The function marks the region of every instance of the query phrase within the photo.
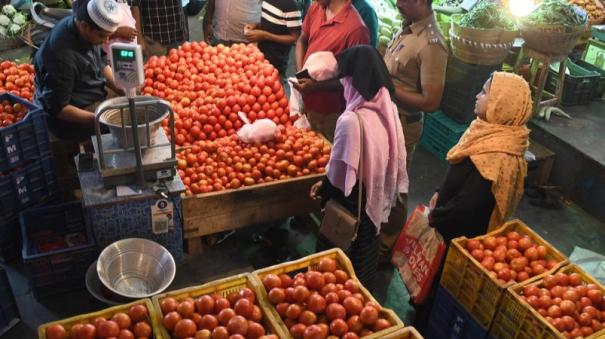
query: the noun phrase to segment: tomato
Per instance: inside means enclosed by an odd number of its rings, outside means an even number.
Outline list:
[[[127,314],[123,313],[116,313],[112,318],[112,320],[116,322],[118,325],[120,329],[126,329],[130,328],[132,322],[130,318]]]
[[[141,321],[137,323],[136,323],[133,329],[133,331],[136,337],[141,338],[147,338],[151,337],[152,333],[152,329],[150,325],[145,321]],[[175,329],[175,333],[178,333],[179,328],[179,324],[185,321],[193,323],[192,322],[192,321],[188,319],[183,319],[176,324]],[[195,325],[194,323],[194,327],[195,329]]]
[[[103,338],[112,337],[116,337],[119,335],[120,329],[118,325],[115,321],[109,320],[101,323],[100,324],[97,329],[98,336],[102,337]]]
[[[47,327],[46,332],[46,337],[49,339],[62,339],[67,338],[67,333],[63,326],[58,324]]]

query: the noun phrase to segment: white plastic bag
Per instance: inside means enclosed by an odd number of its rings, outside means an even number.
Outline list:
[[[251,124],[243,112],[239,112],[238,115],[244,124],[237,132],[238,139],[246,143],[266,142],[273,140],[278,132],[278,128],[276,124],[270,119],[260,119]]]

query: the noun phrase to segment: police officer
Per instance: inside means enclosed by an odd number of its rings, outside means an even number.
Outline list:
[[[405,21],[402,28],[389,44],[385,53],[384,59],[395,86],[395,93],[394,100],[397,105],[404,132],[407,155],[407,169],[410,170],[410,163],[416,146],[421,136],[423,127],[423,112],[433,112],[438,108],[443,94],[448,53],[448,48],[445,40],[439,28],[432,10],[432,0],[397,0],[397,6]],[[389,218],[389,223],[383,226],[381,230],[381,243],[380,248],[382,261],[390,261],[390,253],[406,220],[407,214],[407,196],[400,196],[397,204],[393,209]]]

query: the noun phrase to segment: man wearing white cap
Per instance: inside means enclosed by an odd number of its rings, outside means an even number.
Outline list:
[[[35,101],[46,111],[49,128],[53,135],[59,139],[84,140],[94,133],[94,110],[98,104],[108,97],[108,90],[111,95],[124,92],[115,86],[111,67],[106,64],[101,52],[102,46],[118,27],[122,20],[122,12],[115,0],[79,0],[80,5],[74,15],[64,19],[55,26],[34,57],[35,77]]]

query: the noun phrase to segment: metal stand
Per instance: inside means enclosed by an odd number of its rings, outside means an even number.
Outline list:
[[[514,67],[514,73],[519,74],[519,70],[525,56],[531,58],[530,75],[530,79],[529,83],[534,93],[533,102],[533,114],[535,115],[541,107],[548,106],[557,106],[561,98],[563,91],[565,75],[567,55],[559,56],[549,55],[536,51],[524,46],[519,54]],[[560,62],[558,74],[559,77],[557,87],[554,94],[549,93],[544,91],[545,84],[548,77],[549,65],[554,62]],[[543,100],[545,94],[550,98]]]

